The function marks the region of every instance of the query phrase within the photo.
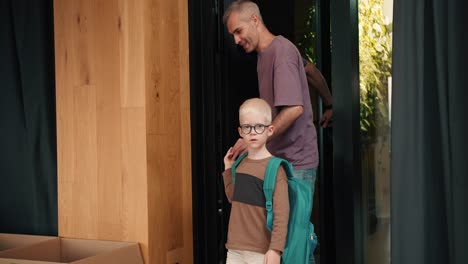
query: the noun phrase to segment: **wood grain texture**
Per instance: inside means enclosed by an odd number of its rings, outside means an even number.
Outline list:
[[[182,225],[183,231],[183,238],[184,246],[182,252],[183,256],[182,263],[193,263],[193,241],[192,200],[192,192],[191,141],[190,112],[190,87],[189,64],[189,44],[188,15],[188,1],[184,0],[178,0],[179,20],[179,52],[179,57],[180,99],[181,133],[181,174],[183,175],[182,184],[182,211],[183,221]]]
[[[154,257],[156,263],[193,263],[192,233],[191,178],[190,115],[188,48],[187,1],[147,1],[145,24],[150,26],[146,29],[145,47],[147,120],[149,195],[150,218],[167,223],[161,226],[150,226],[150,232],[157,235],[150,237],[150,257]],[[162,252],[163,250],[166,254],[151,255],[151,252]],[[160,237],[171,237],[171,240],[161,240]]]
[[[145,263],[193,263],[190,125],[190,106],[187,7],[187,1],[149,0],[136,1],[126,0],[54,0],[57,119],[59,235],[65,237],[139,242],[145,259]]]

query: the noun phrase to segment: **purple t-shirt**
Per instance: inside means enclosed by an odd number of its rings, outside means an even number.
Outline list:
[[[272,107],[273,120],[278,113],[281,106],[291,106],[300,105],[304,107],[303,113],[290,128],[281,135],[268,142],[267,147],[272,154],[286,159],[294,164],[294,169],[304,169],[317,168],[319,161],[318,154],[316,130],[313,123],[313,116],[308,86],[304,68],[302,58],[299,52],[292,42],[281,36],[276,36],[268,47],[262,52],[258,53],[257,69],[259,86],[260,97],[268,102]]]

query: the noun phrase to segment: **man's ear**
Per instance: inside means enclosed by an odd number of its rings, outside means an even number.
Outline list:
[[[256,14],[252,14],[251,16],[251,20],[253,21],[255,25],[258,25],[259,21],[259,19],[257,15]]]

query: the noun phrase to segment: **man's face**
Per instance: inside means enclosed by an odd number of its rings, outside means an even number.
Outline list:
[[[258,30],[257,32],[258,19],[254,16],[247,18],[243,17],[239,12],[232,12],[228,19],[226,24],[228,29],[229,33],[233,35],[235,43],[243,48],[245,52],[249,53],[253,51],[257,48],[258,44]]]

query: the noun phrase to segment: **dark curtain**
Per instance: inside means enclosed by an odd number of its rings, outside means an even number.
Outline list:
[[[468,6],[466,0],[394,0],[393,80],[392,121],[391,189],[392,195],[391,252],[392,264],[418,264],[445,263],[464,264],[468,263],[468,155],[466,151],[468,147],[468,84],[467,47]]]
[[[30,1],[22,0],[0,0],[0,164],[0,233],[18,233],[52,235],[57,235],[57,189],[55,101],[53,19],[53,0]]]

